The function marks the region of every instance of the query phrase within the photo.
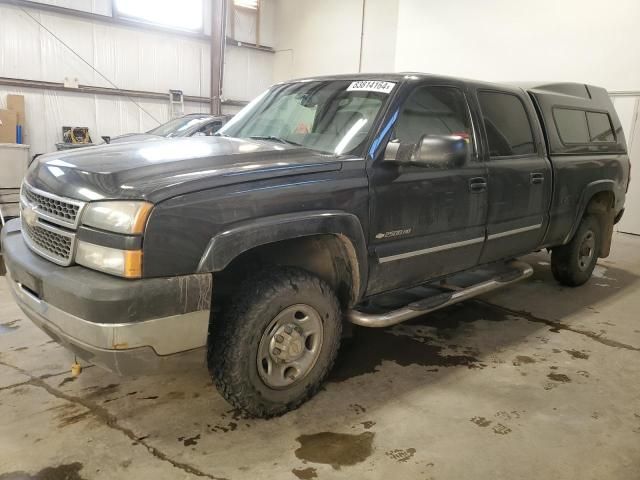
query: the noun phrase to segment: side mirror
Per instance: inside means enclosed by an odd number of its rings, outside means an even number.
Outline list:
[[[394,162],[411,164],[428,167],[447,167],[463,165],[467,160],[469,152],[468,140],[462,136],[458,135],[423,135],[417,145],[409,144],[402,144],[396,141],[390,141],[385,152],[384,160]]]

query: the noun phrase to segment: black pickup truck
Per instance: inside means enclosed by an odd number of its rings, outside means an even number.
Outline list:
[[[345,325],[388,326],[529,276],[533,270],[515,257],[537,250],[550,249],[553,274],[560,283],[574,287],[588,281],[598,257],[608,256],[613,226],[622,214],[630,169],[623,132],[606,90],[588,85],[561,83],[523,88],[414,73],[319,77],[277,84],[255,99],[213,137],[109,145],[42,156],[31,165],[21,190],[21,218],[8,222],[1,235],[8,280],[16,301],[33,322],[79,357],[123,374],[164,368],[166,358],[206,347],[206,360],[215,384],[227,401],[255,416],[269,417],[293,409],[316,393],[336,358]],[[431,293],[406,304],[382,307],[381,296],[427,284]],[[456,284],[452,279],[479,269],[494,271],[492,275]]]

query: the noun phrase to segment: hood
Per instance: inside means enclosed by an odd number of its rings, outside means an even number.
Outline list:
[[[265,141],[220,137],[170,138],[151,142],[129,142],[84,148],[75,151],[57,152],[38,157],[29,168],[26,179],[33,187],[68,197],[86,201],[108,199],[145,199],[155,203],[177,195],[229,184],[297,174],[336,170],[341,169],[341,161],[332,155],[323,154],[305,148]]]

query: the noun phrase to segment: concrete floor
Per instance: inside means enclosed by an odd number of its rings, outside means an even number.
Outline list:
[[[388,330],[358,330],[357,341],[342,352],[335,373],[319,395],[295,412],[274,420],[251,420],[233,410],[215,391],[204,368],[194,368],[180,375],[122,378],[90,366],[76,379],[69,376],[70,361],[65,351],[34,327],[10,300],[5,282],[0,280],[0,479],[187,479],[199,477],[215,479],[330,479],[334,478],[455,479],[611,479],[632,480],[640,478],[640,238],[616,234],[611,258],[600,261],[592,281],[578,289],[562,288],[551,277],[547,254],[539,253],[526,258],[535,268],[535,277],[509,288]]]

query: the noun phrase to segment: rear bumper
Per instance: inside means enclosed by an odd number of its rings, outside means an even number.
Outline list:
[[[209,320],[212,280],[211,275],[204,274],[158,279],[124,280],[79,267],[61,267],[47,261],[30,251],[23,242],[18,221],[8,222],[2,233],[2,245],[7,271],[6,278],[16,302],[31,320],[56,341],[84,360],[121,374],[139,374],[164,369],[170,356],[185,354],[206,345]]]

